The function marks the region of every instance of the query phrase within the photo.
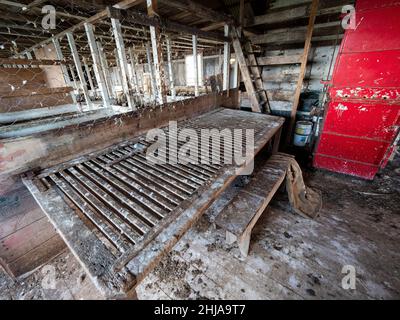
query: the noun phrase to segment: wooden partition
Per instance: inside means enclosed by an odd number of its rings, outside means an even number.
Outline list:
[[[226,92],[219,94],[215,93],[151,108],[147,108],[103,118],[93,121],[89,121],[76,125],[67,126],[62,129],[50,130],[24,137],[0,140],[0,194],[6,190],[11,188],[19,174],[29,170],[43,168],[53,165],[96,151],[141,134],[152,128],[168,125],[170,120],[184,120],[219,107],[238,108],[238,95],[237,90],[229,90],[229,97]]]

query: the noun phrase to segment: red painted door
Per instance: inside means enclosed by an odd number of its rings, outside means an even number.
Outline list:
[[[314,166],[316,167],[369,179],[373,179],[379,169],[385,165],[393,149],[393,144],[397,135],[400,121],[400,1],[388,0],[358,0],[356,4],[356,28],[352,30],[346,30],[336,62],[329,91],[329,100],[323,128],[314,157]]]

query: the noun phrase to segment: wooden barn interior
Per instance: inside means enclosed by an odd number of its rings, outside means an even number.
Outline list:
[[[400,299],[400,199],[399,139],[400,107],[400,1],[391,0],[189,0],[0,0],[0,300],[207,299],[217,300]]]

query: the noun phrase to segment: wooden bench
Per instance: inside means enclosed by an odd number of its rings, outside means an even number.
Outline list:
[[[301,171],[293,156],[281,153],[272,155],[265,165],[252,177],[250,181],[228,204],[219,214],[214,222],[226,231],[226,243],[231,244],[237,241],[241,254],[245,257],[248,255],[251,233],[254,226],[266,208],[272,198],[286,177],[286,186],[289,196],[289,200],[294,210],[301,215],[315,217],[318,213],[321,206],[321,198],[319,194],[311,189],[305,187],[302,178]]]

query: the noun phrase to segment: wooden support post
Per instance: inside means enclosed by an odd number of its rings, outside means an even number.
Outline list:
[[[165,72],[164,61],[162,51],[162,45],[160,28],[157,24],[157,26],[150,26],[150,34],[153,52],[154,74],[157,87],[157,103],[163,104],[167,102],[167,94],[165,78]],[[157,0],[147,0],[147,9],[149,17],[153,17],[156,15],[157,7]]]
[[[60,64],[61,68],[64,79],[66,85],[73,87],[75,91],[76,89],[75,82],[71,82],[68,72],[67,66],[64,64]],[[57,38],[53,38],[52,40],[54,48],[55,48],[56,55],[58,60],[64,60],[64,58],[59,42]],[[70,93],[73,103],[77,103],[76,97],[74,92],[73,91]],[[32,55],[28,52],[27,53],[28,59],[32,59]]]
[[[234,88],[238,88],[239,86],[240,80],[240,76],[238,60],[235,54],[234,72],[234,78],[233,76],[234,81],[233,86]]]
[[[139,74],[138,72],[140,69],[142,76],[140,76],[142,77],[138,76],[138,81],[139,89],[143,91],[144,90],[144,86],[143,81],[144,81],[143,77],[144,71],[144,64],[139,64],[139,57],[138,53],[134,53],[134,56],[136,64],[137,70],[136,68],[137,74],[137,75]]]
[[[244,15],[245,7],[244,9],[245,3],[245,1],[244,0],[240,0],[239,7],[239,19],[240,31],[240,35],[241,35],[244,25]]]
[[[229,76],[230,70],[230,43],[228,42],[224,42],[224,47],[223,66],[223,90],[229,90],[230,86],[229,84],[230,74]],[[229,35],[229,25],[226,24],[224,27],[224,35],[228,37]]]
[[[77,50],[74,38],[72,34],[72,33],[69,32],[66,34],[73,58],[78,75],[80,82],[80,86],[82,90],[88,107],[91,108],[92,106],[92,102],[91,102],[86,83],[86,80],[84,76],[80,59]]]
[[[69,64],[68,67],[71,74],[73,86],[74,90],[78,93],[79,93],[79,90],[78,85],[76,81],[76,75],[73,65]]]
[[[116,66],[116,72],[114,72],[116,76],[117,77],[115,77],[117,81],[116,80],[115,85],[117,84],[122,86],[122,79],[120,69],[120,60],[117,58],[116,60],[115,58]],[[117,56],[118,54],[116,49],[114,49],[114,57],[118,57]]]
[[[97,50],[100,60],[100,64],[101,68],[99,70],[99,77],[101,72],[102,75],[103,74],[107,91],[110,98],[115,98],[115,96],[111,79],[110,71],[109,71],[107,59],[101,43],[100,41],[95,41],[95,45],[96,45],[98,50]],[[93,40],[94,38],[94,33],[93,35]],[[93,54],[92,52],[92,56],[93,58]]]
[[[274,154],[278,153],[280,144],[281,135],[282,131],[282,127],[280,127],[280,128],[274,136],[272,144],[272,154]]]
[[[194,65],[195,81],[195,95],[196,97],[199,96],[199,92],[198,73],[198,68],[197,49],[197,35],[192,35],[193,49],[193,61]]]
[[[168,67],[169,79],[169,83],[172,99],[175,99],[176,97],[176,91],[175,87],[173,69],[172,65],[172,61],[171,42],[169,36],[166,37],[167,55]]]
[[[137,94],[140,93],[139,85],[138,80],[136,69],[136,60],[133,52],[133,48],[129,46],[128,51],[130,59],[131,71],[132,77],[132,81],[131,81],[135,88],[135,90]]]
[[[93,81],[89,66],[88,66],[86,57],[83,57],[82,59],[85,70],[89,83],[91,91],[93,91],[93,94],[96,95],[96,92]]]
[[[116,44],[117,55],[119,63],[119,67],[121,75],[122,85],[123,90],[127,100],[129,108],[136,111],[136,106],[135,106],[131,96],[130,84],[128,80],[128,67],[126,55],[125,47],[122,35],[121,26],[119,19],[111,18],[112,27],[115,40]]]
[[[85,28],[92,57],[93,65],[93,69],[96,79],[97,83],[99,87],[103,102],[105,107],[111,107],[110,98],[109,94],[108,94],[106,81],[101,67],[101,59],[98,46],[97,46],[93,30],[93,26],[91,24],[85,23]]]
[[[146,44],[146,53],[147,57],[148,65],[150,76],[150,80],[151,84],[152,94],[156,102],[157,102],[157,95],[158,97],[157,91],[157,87],[155,79],[154,70],[152,61],[150,44],[148,41]]]
[[[306,38],[301,63],[299,77],[298,79],[294,96],[292,110],[286,138],[286,145],[289,145],[291,143],[293,130],[295,124],[297,111],[298,106],[303,83],[306,70],[308,56],[311,45],[312,36],[315,22],[316,15],[318,10],[319,0],[313,0],[310,11],[310,16],[306,34]]]

